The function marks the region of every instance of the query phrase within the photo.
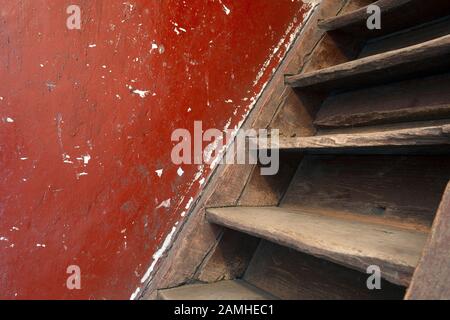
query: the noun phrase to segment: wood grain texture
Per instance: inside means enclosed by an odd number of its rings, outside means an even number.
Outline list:
[[[225,301],[230,300],[277,300],[277,298],[243,281],[236,280],[234,281],[225,281],[209,284],[196,284],[183,286],[171,289],[162,290],[158,291],[158,300],[186,300],[190,301],[197,300],[221,300]]]
[[[411,28],[387,36],[374,39],[366,42],[364,47],[360,53],[359,58],[361,58],[388,51],[395,50],[418,44],[450,34],[450,16],[446,17],[446,18],[435,20],[425,24],[417,25]]]
[[[405,227],[420,230],[426,230],[430,229],[442,195],[447,183],[450,179],[450,156],[436,156],[426,155],[422,156],[378,155],[344,155],[340,156],[324,155],[308,155],[304,159],[293,181],[280,206],[291,208],[307,208],[361,215],[386,221],[386,222],[399,224]]]
[[[280,208],[229,208],[207,209],[207,219],[211,222],[236,230],[248,233],[285,246],[359,270],[365,271],[368,266],[377,264],[381,268],[383,277],[389,281],[401,285],[408,285],[413,272],[417,264],[426,241],[427,234],[388,226],[348,220],[296,210]]]
[[[366,6],[350,12],[334,17],[329,18],[319,23],[319,27],[327,31],[340,32],[350,34],[356,37],[374,38],[382,36],[436,19],[443,17],[450,14],[450,3],[446,0],[433,0],[429,1],[417,0],[379,0],[369,4],[373,4],[380,7],[382,14],[382,26],[381,30],[368,30],[366,23],[369,16]]]
[[[266,176],[261,174],[261,169],[258,165],[253,172],[250,180],[246,187],[242,193],[237,206],[277,206],[286,192],[295,173],[302,159],[301,155],[290,153],[281,153],[279,156],[279,170],[277,174],[272,176]]]
[[[196,279],[202,282],[210,283],[225,280],[231,280],[242,277],[261,239],[259,239],[243,233],[228,229],[225,229],[220,241],[212,252],[211,256],[206,258],[204,264],[199,267],[199,272],[195,276]]]
[[[286,84],[298,88],[331,89],[336,90],[357,88],[363,86],[374,85],[388,81],[396,81],[404,79],[405,77],[422,76],[435,72],[443,72],[449,68],[450,64],[450,36],[445,36],[421,44],[387,52],[349,62],[310,73],[286,76]]]
[[[321,106],[314,123],[321,129],[325,128],[348,127],[385,124],[423,120],[433,120],[450,118],[450,73],[446,74],[388,84],[346,92],[329,96]]]
[[[244,277],[246,281],[283,299],[296,300],[337,299],[335,300],[352,299],[400,299],[404,297],[405,289],[383,280],[381,286],[381,290],[369,290],[366,283],[368,275],[310,255],[304,254],[293,249],[285,247],[263,240],[260,245]]]
[[[285,150],[297,150],[311,153],[320,152],[336,153],[338,149],[344,149],[343,152],[352,153],[352,149],[364,148],[365,152],[370,153],[382,152],[387,154],[391,149],[393,153],[397,149],[392,149],[392,147],[407,147],[413,152],[414,147],[435,146],[447,146],[450,152],[450,124],[438,126],[422,127],[367,133],[322,135],[310,137],[280,138],[278,142],[270,141],[269,145],[265,145],[266,148]]]
[[[450,183],[445,192],[434,222],[430,237],[426,246],[422,257],[413,277],[412,282],[407,292],[406,299],[413,300],[438,300],[436,299],[446,300],[450,300],[450,206]]]

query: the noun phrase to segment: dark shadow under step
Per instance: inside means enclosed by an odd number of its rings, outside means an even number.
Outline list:
[[[296,300],[344,300],[403,299],[405,292],[405,288],[390,283],[382,279],[380,283],[382,288],[375,290],[367,285],[370,274],[357,271],[298,251],[263,240],[258,248],[244,277],[245,281],[271,293],[281,299]]]

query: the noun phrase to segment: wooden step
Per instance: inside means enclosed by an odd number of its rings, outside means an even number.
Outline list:
[[[419,77],[435,73],[443,73],[450,70],[450,35],[439,38],[416,45],[371,56],[316,71],[303,74],[293,75],[287,75],[285,79],[287,85],[297,88],[306,88],[318,90],[344,90],[355,89],[365,86],[377,85],[381,83],[399,81],[411,77]]]
[[[418,25],[414,27],[382,37],[375,38],[366,42],[363,46],[358,58],[361,58],[389,51],[396,50],[428,41],[450,34],[450,15],[443,18],[424,24]]]
[[[372,300],[403,299],[405,292],[405,288],[381,279],[381,290],[369,290],[367,286],[367,273],[360,272],[335,263],[306,254],[290,248],[263,240],[254,254],[251,262],[243,278],[247,282],[271,293],[283,300]]]
[[[158,291],[158,299],[161,300],[277,300],[277,298],[270,294],[259,289],[252,285],[240,280],[235,280],[233,281],[223,281],[215,283],[205,284],[199,284],[187,285],[171,289],[162,290]]]
[[[450,119],[450,73],[428,77],[404,81],[346,92],[329,96],[323,103],[313,123],[321,128],[331,128],[363,126],[427,120]]]
[[[297,150],[303,152],[314,154],[339,153],[358,153],[358,151],[364,153],[380,154],[429,153],[431,148],[435,148],[438,153],[450,152],[450,124],[442,125],[383,131],[379,132],[360,133],[352,134],[343,134],[321,135],[309,137],[280,138],[278,143],[271,141],[267,148],[285,150]]]
[[[235,207],[231,208],[207,209],[207,217],[210,222],[253,235],[322,258],[365,272],[368,266],[373,265],[379,266],[385,279],[396,284],[407,286],[421,255],[422,250],[427,239],[427,234],[393,227],[360,221],[356,221],[291,209],[263,207],[257,208]]]
[[[450,2],[447,0],[432,0],[428,1],[420,0],[380,0],[373,3],[381,8],[381,16],[382,28],[379,30],[369,30],[367,27],[367,20],[369,17],[366,6],[354,11],[335,17],[330,18],[319,22],[319,27],[327,31],[340,32],[349,34],[355,37],[370,38],[379,37],[437,19],[450,15]]]
[[[427,155],[309,155],[303,156],[303,160],[281,202],[280,206],[296,209],[301,208],[316,211],[341,218],[347,216],[351,219],[365,219],[369,223],[380,223],[405,229],[417,230],[428,233],[430,229],[441,199],[442,194],[450,178],[450,155]]]

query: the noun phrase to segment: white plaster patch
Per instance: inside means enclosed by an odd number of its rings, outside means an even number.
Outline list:
[[[79,173],[75,176],[77,176],[77,180],[78,179],[83,176],[88,176],[88,173],[86,172],[83,172]]]
[[[155,208],[158,209],[165,207],[163,208],[170,208],[171,204],[171,199],[168,199],[164,201],[157,207]]]
[[[91,159],[91,157],[88,153],[87,155],[85,155],[82,157],[83,159],[84,164],[87,165],[88,165]]]
[[[131,295],[130,300],[135,300],[139,294],[141,290],[140,288],[137,288],[135,292]]]
[[[185,209],[188,209],[186,210],[190,209],[191,206],[194,201],[194,198],[191,197],[186,206]]]
[[[145,90],[134,89],[132,92],[135,94],[139,95],[141,98],[145,98],[150,92],[151,91]]]
[[[228,15],[232,12],[231,11],[227,6],[226,8],[225,4],[220,0],[219,1],[223,8],[223,10],[227,16]]]

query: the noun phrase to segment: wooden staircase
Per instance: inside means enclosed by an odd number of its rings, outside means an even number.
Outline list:
[[[433,222],[450,176],[450,0],[382,0],[364,2],[378,4],[382,11],[382,30],[368,30],[366,26],[367,12],[365,6],[319,22],[318,27],[324,29],[342,52],[353,52],[347,62],[297,74],[286,75],[285,82],[298,97],[313,97],[317,106],[313,115],[314,135],[306,136],[282,133],[280,141],[269,146],[281,151],[281,172],[288,165],[283,159],[296,159],[296,170],[288,178],[278,204],[269,206],[252,201],[232,207],[206,208],[206,218],[209,223],[222,227],[235,237],[256,244],[248,249],[249,262],[238,277],[210,283],[195,283],[158,292],[159,299],[217,299],[221,300],[258,299],[403,299],[429,239]],[[380,290],[369,290],[367,286],[367,268],[373,265],[380,267],[383,282]],[[241,250],[243,240],[232,241],[223,236],[224,246],[238,252],[224,264],[242,263]],[[266,187],[275,188],[271,183],[279,184],[279,180],[268,180]],[[200,276],[192,282],[206,282]],[[277,121],[272,121],[272,128],[276,128]]]

